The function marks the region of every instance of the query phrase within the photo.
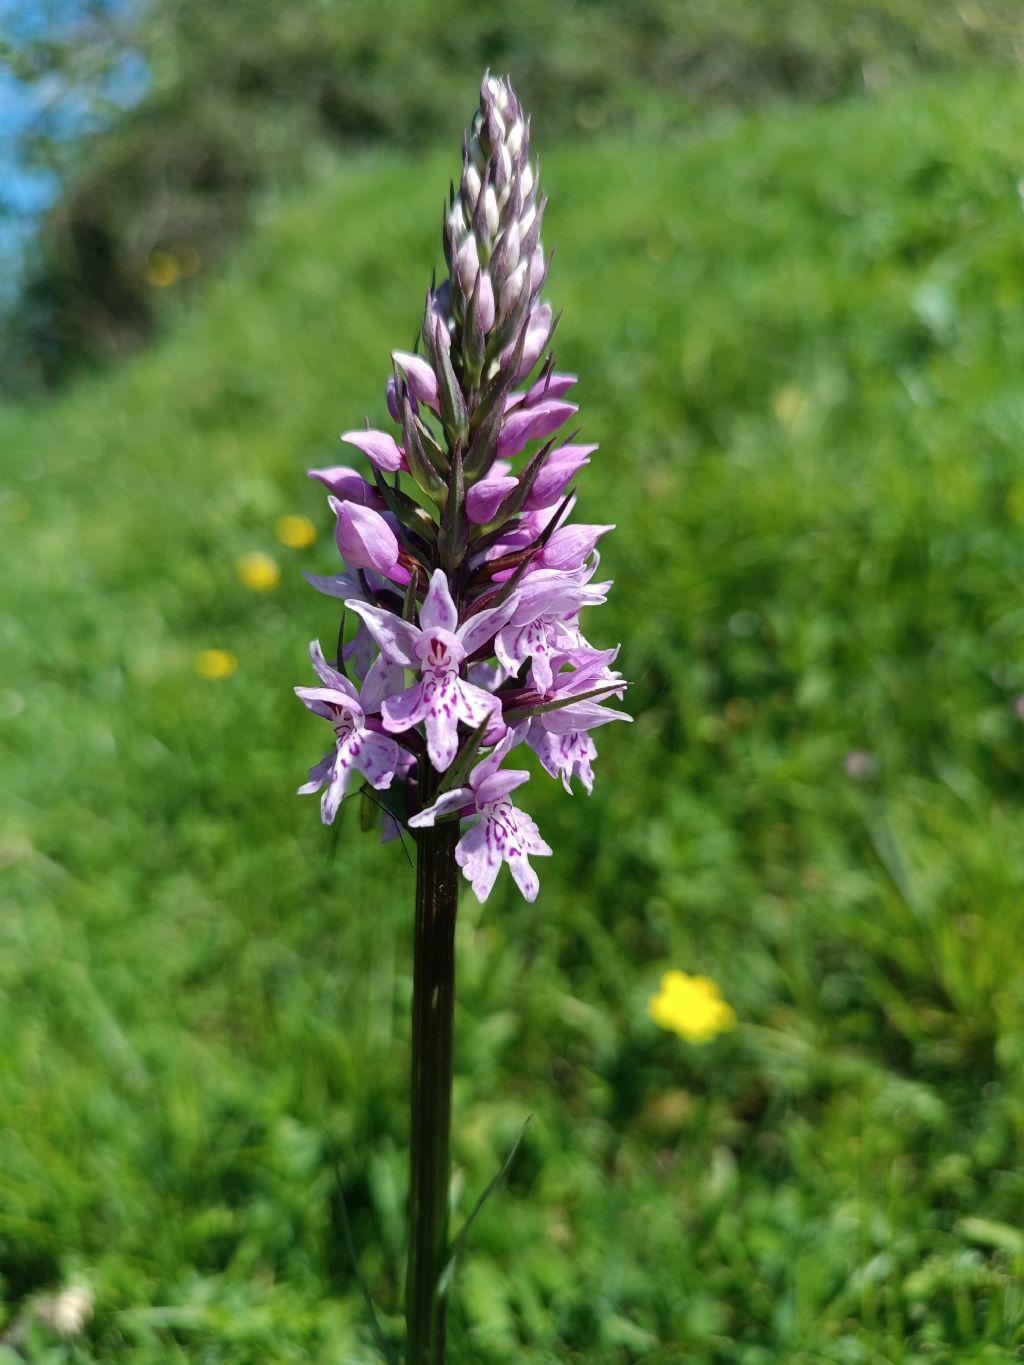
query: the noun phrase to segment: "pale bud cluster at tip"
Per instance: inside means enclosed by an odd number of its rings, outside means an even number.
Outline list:
[[[551,313],[540,306],[539,295],[547,270],[540,235],[544,205],[529,158],[529,126],[509,81],[487,74],[482,83],[480,104],[463,147],[463,166],[458,189],[453,188],[443,230],[443,245],[450,278],[429,296],[424,325],[424,344],[456,349],[461,369],[471,377],[494,373],[503,359],[508,358],[525,319],[539,324],[531,329],[540,336],[532,356],[524,352],[521,371],[532,369],[550,332]]]

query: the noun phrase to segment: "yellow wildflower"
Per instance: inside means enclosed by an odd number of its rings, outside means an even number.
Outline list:
[[[146,266],[145,273],[146,282],[152,287],[159,288],[166,288],[176,283],[180,273],[178,264],[173,255],[164,251],[157,250],[151,253]]]
[[[237,657],[231,651],[215,648],[202,650],[198,655],[195,662],[196,670],[201,677],[212,680],[217,680],[229,677],[236,671],[238,663]]]
[[[238,560],[237,569],[239,578],[244,585],[254,591],[261,592],[270,591],[277,587],[280,580],[280,571],[276,562],[271,556],[261,552],[252,552],[244,555]]]
[[[310,518],[300,515],[285,515],[278,519],[275,530],[278,540],[284,545],[290,548],[300,549],[310,547],[316,539],[316,530]]]
[[[731,1029],[737,1018],[730,1005],[722,999],[717,985],[705,976],[690,976],[678,970],[671,970],[664,973],[661,979],[659,992],[650,999],[648,1007],[651,1017],[659,1027],[676,1032],[686,1040],[699,1043],[708,1041],[719,1033]]]
[[[772,403],[774,414],[778,422],[785,427],[793,424],[801,414],[806,399],[800,388],[794,385],[787,385],[776,392],[773,398]]]

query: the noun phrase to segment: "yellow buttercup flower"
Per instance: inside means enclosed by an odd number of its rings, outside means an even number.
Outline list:
[[[303,515],[286,515],[278,519],[275,530],[278,540],[284,545],[290,548],[300,549],[310,547],[316,539],[316,530],[311,520]]]
[[[663,974],[658,993],[649,1000],[648,1008],[651,1017],[659,1027],[675,1032],[688,1041],[702,1043],[733,1027],[736,1021],[736,1016],[731,1006],[722,999],[717,984],[705,976],[690,976],[680,970],[669,970]]]
[[[147,284],[155,288],[167,288],[176,283],[180,275],[178,263],[170,253],[158,250],[151,253],[145,269],[145,277]]]
[[[238,663],[237,657],[231,651],[215,648],[202,650],[197,656],[195,663],[197,673],[205,679],[218,680],[229,677],[236,671]]]
[[[280,571],[276,562],[271,556],[261,552],[252,552],[242,556],[237,563],[238,575],[242,583],[253,591],[262,592],[270,591],[277,587],[280,580]]]

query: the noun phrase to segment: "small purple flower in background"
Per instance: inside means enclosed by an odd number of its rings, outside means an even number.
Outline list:
[[[849,751],[844,759],[843,766],[847,777],[856,782],[866,782],[877,775],[878,767],[877,761],[874,755],[868,751],[861,749]]]

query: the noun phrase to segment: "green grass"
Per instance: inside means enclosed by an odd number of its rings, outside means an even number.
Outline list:
[[[464,1215],[532,1112],[523,1152],[476,1226],[451,1313],[454,1362],[1011,1362],[1024,1344],[1021,1140],[1024,1135],[1024,735],[1012,702],[1024,688],[1024,310],[1018,85],[948,81],[823,109],[725,120],[686,140],[540,148],[547,192],[560,363],[579,372],[586,436],[603,446],[581,486],[582,519],[619,522],[602,559],[617,587],[590,627],[598,644],[620,641],[636,724],[603,730],[595,796],[572,799],[538,776],[524,799],[552,846],[536,905],[524,905],[504,879],[484,910],[467,894],[461,913],[455,1135],[457,1209]],[[382,413],[387,349],[412,341],[452,158],[379,156],[351,163],[297,202],[276,205],[221,279],[151,353],[40,408],[0,414],[4,461],[2,757],[4,776],[0,926],[0,1270],[9,1320],[30,1295],[83,1276],[95,1287],[96,1316],[76,1345],[29,1333],[31,1361],[369,1362],[375,1355],[341,1234],[339,1177],[373,1297],[393,1323],[400,1307],[412,880],[401,850],[360,834],[354,810],[336,835],[292,792],[323,740],[289,690],[305,679],[307,639],[333,637],[335,614],[299,577],[333,564],[328,518],[304,468],[338,458],[334,432]],[[713,975],[741,1019],[735,1032],[699,1049],[653,1029],[645,1005],[666,966]],[[285,576],[278,592],[257,597],[236,580],[235,558],[253,548],[277,554]],[[323,529],[311,553],[276,546],[274,519],[303,510]],[[195,676],[195,653],[213,645],[237,652],[238,674],[219,684]],[[875,776],[852,782],[843,759],[858,748],[874,755]]]

